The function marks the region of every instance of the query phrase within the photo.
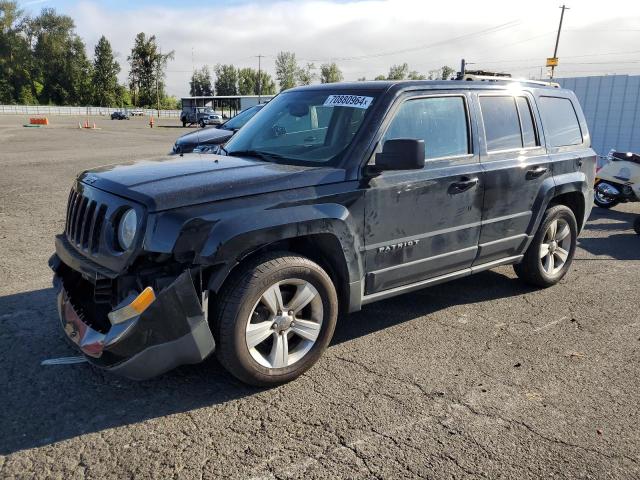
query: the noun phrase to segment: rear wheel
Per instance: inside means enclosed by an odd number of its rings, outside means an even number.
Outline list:
[[[640,217],[637,217],[634,222],[634,229],[636,233],[640,235]]]
[[[187,125],[187,121],[184,119],[182,119],[182,125],[184,129]]]
[[[200,120],[199,123],[200,128],[205,128],[205,125],[204,120]]]
[[[563,205],[556,205],[547,210],[540,226],[525,254],[521,263],[514,265],[515,271],[519,278],[533,285],[541,287],[549,287],[559,282],[566,274],[571,264],[575,251],[577,239],[577,223],[572,210]]]
[[[228,371],[244,382],[260,386],[276,385],[296,378],[312,366],[318,359],[332,338],[337,319],[338,305],[335,288],[330,278],[322,268],[307,258],[283,253],[263,256],[242,267],[230,280],[220,295],[214,329],[217,339],[217,355],[219,360]]]

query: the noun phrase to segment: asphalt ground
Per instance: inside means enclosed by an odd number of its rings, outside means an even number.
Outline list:
[[[640,321],[638,291],[640,280],[640,238],[631,231],[632,219],[640,213],[640,204],[627,204],[610,211],[595,209],[581,239],[570,274],[557,286],[544,290],[531,289],[518,281],[509,266],[368,306],[339,323],[333,342],[319,363],[299,380],[274,389],[256,389],[245,386],[226,374],[213,357],[199,365],[182,367],[157,379],[136,383],[108,374],[86,364],[41,366],[43,360],[77,354],[64,340],[59,328],[47,260],[53,249],[53,236],[63,229],[65,202],[75,172],[102,164],[155,157],[168,151],[182,130],[175,120],[163,120],[151,130],[144,119],[125,121],[95,120],[100,130],[78,130],[78,118],[53,117],[48,128],[23,128],[26,117],[0,117],[0,478],[386,478],[640,478]]]

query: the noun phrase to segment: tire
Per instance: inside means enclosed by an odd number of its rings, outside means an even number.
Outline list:
[[[327,273],[317,264],[306,258],[284,252],[263,255],[239,268],[226,283],[219,295],[213,329],[217,344],[216,353],[221,364],[233,375],[245,383],[257,386],[273,386],[293,380],[305,372],[317,361],[328,345],[333,335],[338,315],[338,302],[335,287]],[[297,309],[294,301],[305,305],[290,317],[287,308]],[[281,296],[279,302],[272,293],[277,289]],[[276,305],[284,307],[282,316],[277,315],[279,309]],[[302,300],[313,297],[306,303]]]
[[[200,120],[199,123],[200,128],[205,128],[205,124],[203,120]]]
[[[607,200],[607,198],[603,196],[599,196],[597,189],[597,183],[596,185],[596,189],[594,197],[594,204],[597,206],[601,208],[608,209],[612,208],[620,203],[618,199]]]
[[[565,276],[571,265],[575,252],[577,240],[577,223],[572,210],[563,205],[556,205],[547,209],[540,226],[526,252],[522,261],[514,266],[514,270],[519,278],[532,285],[545,288],[556,284]],[[554,222],[556,227],[553,242],[550,236]]]
[[[640,234],[640,217],[637,217],[634,222],[633,227],[635,231],[639,236]]]
[[[182,119],[182,125],[184,129],[187,125],[187,123],[185,119]]]

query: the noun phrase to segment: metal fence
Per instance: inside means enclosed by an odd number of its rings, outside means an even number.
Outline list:
[[[135,112],[139,112],[145,116],[151,116],[158,117],[158,111],[160,117],[171,118],[180,118],[180,110],[169,110],[139,109],[131,108],[125,109],[114,107],[97,107],[93,106],[83,107],[42,105],[0,105],[0,115],[4,114],[27,115],[42,115],[89,116],[107,116],[116,111],[126,110],[130,113]]]
[[[613,148],[622,151],[631,151],[640,152],[640,75],[610,75],[600,76],[565,78],[553,79],[563,87],[574,91],[580,102],[585,115],[592,139],[592,145],[598,154],[605,155]]]

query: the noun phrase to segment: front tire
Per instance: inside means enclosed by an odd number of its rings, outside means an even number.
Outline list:
[[[200,120],[199,123],[200,128],[205,128],[205,124],[203,120]]]
[[[232,374],[245,383],[258,386],[269,386],[281,384],[297,378],[312,366],[319,358],[328,345],[333,335],[338,315],[338,302],[335,288],[328,274],[318,265],[305,257],[284,253],[277,253],[262,256],[240,268],[227,283],[220,294],[214,327],[217,343],[217,356],[222,365]]]
[[[634,222],[633,226],[635,231],[639,236],[640,234],[640,217],[637,217]]]
[[[532,285],[545,288],[557,284],[566,274],[574,257],[577,240],[577,223],[572,210],[563,205],[556,205],[548,209],[545,214],[538,230],[527,250],[521,263],[514,265],[514,270],[519,278]]]

